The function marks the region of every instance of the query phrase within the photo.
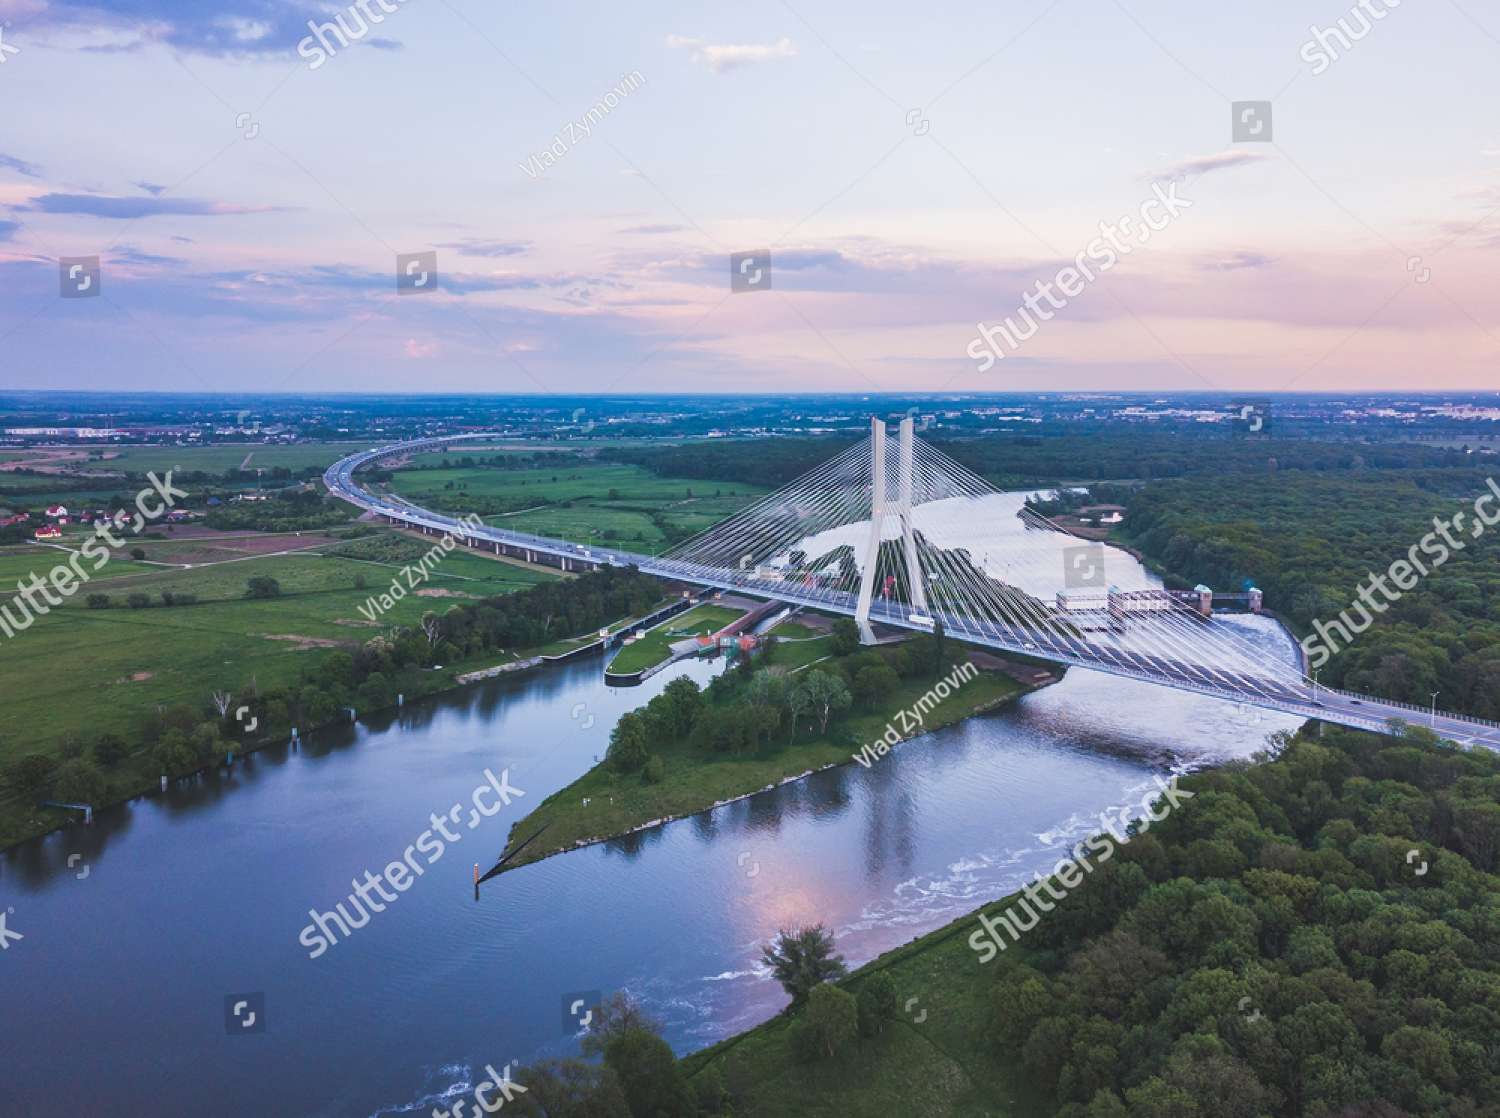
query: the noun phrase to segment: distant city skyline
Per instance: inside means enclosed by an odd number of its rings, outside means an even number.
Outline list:
[[[1431,4],[1272,0],[1253,9],[1180,11],[1156,0],[1088,7],[1034,0],[1007,9],[835,2],[661,10],[486,7],[467,0],[364,0],[350,7],[238,0],[208,10],[177,0],[0,0],[0,90],[15,107],[0,147],[0,324],[6,388],[197,392],[604,393],[1183,391],[1486,391],[1500,383],[1500,130],[1488,108],[1500,101],[1500,20],[1467,0]],[[1002,356],[981,372],[971,341],[1008,320]],[[1173,186],[1186,205],[1157,225],[1145,208]],[[1153,227],[1147,239],[1104,231],[1138,214]],[[752,254],[733,292],[730,256]]]

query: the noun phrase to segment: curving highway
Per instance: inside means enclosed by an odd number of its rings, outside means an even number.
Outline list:
[[[949,609],[929,609],[955,639],[1001,651],[1064,664],[1369,731],[1392,734],[1392,720],[1422,725],[1459,744],[1500,750],[1500,724],[1423,709],[1323,687],[1269,667],[1264,673],[1239,671],[1227,675],[1224,668],[1197,664],[1125,648],[1079,633],[1050,630],[1044,633],[986,619],[983,625]],[[497,439],[495,433],[473,433],[408,441],[350,455],[329,466],[323,481],[331,493],[396,525],[440,535],[448,534],[464,545],[573,570],[630,565],[655,576],[726,590],[734,590],[823,611],[854,616],[856,596],[845,591],[799,586],[759,577],[752,571],[733,570],[608,548],[590,547],[549,537],[488,526],[476,529],[452,517],[421,508],[396,496],[372,492],[355,481],[355,473],[370,462],[472,439]],[[893,628],[925,631],[929,626],[911,621],[907,605],[882,600],[871,605],[871,618]]]

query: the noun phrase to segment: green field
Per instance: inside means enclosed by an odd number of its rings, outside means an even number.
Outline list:
[[[544,801],[511,828],[510,842],[518,842],[547,825],[540,840],[526,847],[506,868],[511,869],[585,843],[621,835],[655,820],[685,816],[813,770],[835,764],[851,763],[858,746],[885,734],[888,722],[899,711],[912,706],[933,685],[929,679],[908,679],[890,693],[880,707],[848,716],[825,736],[810,736],[791,746],[775,746],[753,755],[704,754],[684,741],[656,743],[654,750],[665,761],[665,777],[659,784],[644,784],[639,774],[618,774],[603,763]],[[939,703],[925,718],[926,731],[953,723],[1025,693],[1027,689],[1005,674],[982,671]],[[780,663],[780,646],[772,663]]]
[[[89,452],[89,459],[72,467],[82,470],[104,470],[135,474],[172,469],[221,473],[238,468],[250,454],[249,470],[283,467],[297,472],[314,467],[323,468],[345,455],[376,446],[379,442],[328,442],[284,445],[268,444],[230,444],[205,446],[135,445],[104,447],[79,447]],[[29,457],[26,453],[17,452],[13,457]]]
[[[670,645],[691,636],[712,634],[743,615],[745,611],[716,605],[702,604],[674,617],[647,633],[643,638],[622,647],[608,666],[608,672],[624,675],[645,670],[667,659],[670,654]]]
[[[460,515],[479,508],[488,524],[562,538],[602,547],[652,553],[719,522],[764,492],[759,488],[742,484],[661,478],[637,466],[597,463],[582,457],[575,463],[512,470],[476,466],[399,471],[393,476],[391,490],[418,505]]]
[[[7,702],[0,706],[0,763],[22,752],[53,752],[68,734],[91,740],[107,729],[131,738],[141,716],[155,705],[186,701],[201,706],[215,689],[242,690],[253,677],[262,690],[293,681],[316,648],[358,643],[391,624],[414,624],[426,610],[445,611],[458,601],[513,591],[556,576],[462,552],[447,555],[421,586],[371,623],[358,609],[397,577],[401,564],[322,556],[316,553],[255,558],[184,570],[153,568],[123,560],[105,567],[101,578],[0,646],[0,670],[7,683]],[[197,595],[195,605],[133,609],[124,606],[127,593],[145,593],[157,600],[163,590]],[[246,580],[265,575],[278,580],[283,596],[269,600],[245,600]],[[31,570],[34,556],[0,548],[0,571]],[[111,594],[115,608],[90,609],[84,599],[93,591]]]

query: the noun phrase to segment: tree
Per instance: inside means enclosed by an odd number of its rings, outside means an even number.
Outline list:
[[[649,737],[644,714],[637,710],[623,714],[611,732],[610,744],[606,753],[606,760],[618,772],[625,773],[637,771],[643,767],[649,754]]]
[[[859,648],[861,643],[861,636],[858,626],[852,618],[839,618],[833,623],[831,631],[833,653],[838,656],[846,656],[851,654]]]
[[[92,593],[87,596],[86,601],[88,608],[95,609],[108,609],[112,603],[109,594],[99,593]]]
[[[631,1118],[631,1113],[617,1076],[612,1069],[571,1059],[558,1061],[546,1061],[519,1069],[514,1077],[518,1085],[525,1088],[525,1094],[518,1093],[504,1104],[506,1115],[516,1114],[532,1118]]]
[[[438,615],[432,611],[427,611],[422,616],[420,622],[421,629],[427,641],[430,650],[442,636],[442,623]]]
[[[854,698],[863,704],[871,704],[892,693],[899,685],[899,678],[894,670],[883,663],[863,667],[856,673],[851,690]]]
[[[50,789],[58,767],[55,759],[39,754],[29,754],[10,763],[6,768],[6,782],[24,799],[33,800],[43,798]]]
[[[84,759],[75,759],[65,763],[58,768],[53,787],[53,795],[64,802],[96,804],[103,800],[107,793],[107,781],[94,765]]]
[[[644,1010],[628,993],[622,991],[607,995],[597,1007],[592,1007],[593,1017],[580,1045],[582,1054],[587,1057],[601,1055],[612,1040],[632,1030],[641,1030],[660,1035],[663,1026],[661,1022],[649,1016]]]
[[[848,971],[842,957],[835,954],[833,938],[820,923],[814,926],[780,930],[775,942],[763,948],[762,958],[791,998],[794,1006],[802,1003],[816,985],[842,977]]]
[[[244,597],[251,599],[267,599],[279,597],[281,593],[279,582],[274,578],[267,576],[256,576],[247,580],[247,589]]]
[[[634,1118],[685,1118],[692,1113],[693,1101],[680,1068],[669,1045],[657,1035],[643,1028],[630,1028],[615,1037],[604,1048],[604,1062],[615,1074]]]
[[[136,560],[144,560],[146,556],[146,553],[144,549],[140,547],[133,547],[130,552],[131,557]]]
[[[809,708],[820,718],[820,732],[826,734],[829,721],[834,711],[848,708],[852,702],[852,697],[842,678],[829,672],[815,670],[807,672],[800,686],[807,696]]]
[[[887,973],[881,971],[866,979],[860,988],[857,1000],[860,1033],[867,1037],[882,1034],[886,1021],[896,1017],[897,997],[894,982]]]
[[[846,1048],[858,1035],[858,1015],[855,997],[827,982],[815,986],[809,994],[807,1008],[807,1023],[820,1050],[830,1058]]]
[[[117,734],[106,732],[99,737],[93,748],[93,756],[98,764],[108,767],[112,767],[129,754],[129,749],[124,740]]]

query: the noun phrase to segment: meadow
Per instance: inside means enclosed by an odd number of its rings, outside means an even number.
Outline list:
[[[7,702],[0,706],[0,764],[24,752],[54,752],[69,735],[90,742],[107,730],[132,739],[143,714],[158,704],[205,703],[216,688],[240,693],[254,680],[261,690],[296,681],[307,659],[323,649],[359,642],[393,624],[413,625],[427,609],[443,612],[456,601],[509,592],[557,577],[549,573],[459,551],[446,556],[417,594],[410,593],[371,623],[358,608],[387,588],[402,564],[322,555],[321,548],[297,554],[258,557],[184,569],[153,567],[124,560],[110,563],[86,588],[15,636],[0,643],[0,671],[7,682]],[[0,570],[45,571],[65,556],[53,549],[2,550]],[[281,585],[280,597],[262,600],[244,598],[248,578],[272,577]],[[162,591],[197,596],[193,604],[168,607],[159,604]],[[89,593],[108,593],[115,604],[106,610],[87,607]],[[149,608],[128,608],[127,594],[147,594],[157,603]],[[148,552],[172,545],[147,541],[140,545]]]
[[[643,553],[655,553],[720,521],[763,493],[763,489],[745,484],[662,478],[638,466],[597,462],[580,457],[576,463],[543,465],[525,469],[501,469],[483,466],[397,470],[390,489],[415,503],[453,513],[479,510],[489,524]]]

